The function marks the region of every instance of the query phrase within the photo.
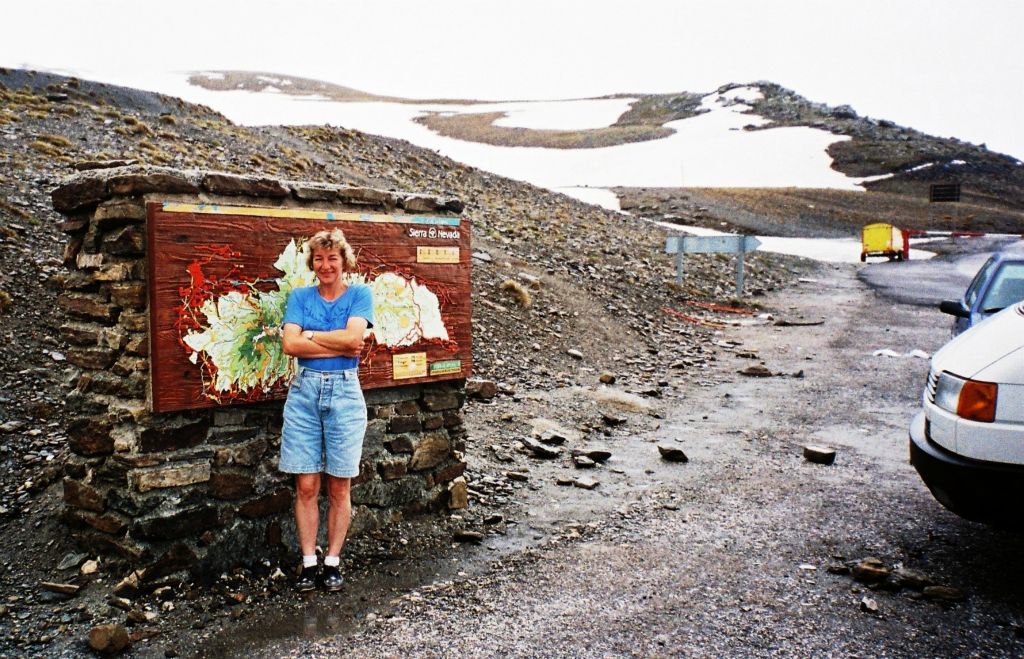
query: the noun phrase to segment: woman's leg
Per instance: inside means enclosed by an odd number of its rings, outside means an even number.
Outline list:
[[[327,475],[329,502],[329,507],[327,519],[328,531],[328,543],[327,556],[339,556],[345,540],[350,523],[351,515],[351,503],[350,499],[351,483],[351,478],[341,478]]]
[[[295,515],[298,538],[302,555],[307,556],[315,555],[315,550],[319,521],[318,499],[320,487],[320,474],[315,472],[310,474],[296,474],[296,483]]]

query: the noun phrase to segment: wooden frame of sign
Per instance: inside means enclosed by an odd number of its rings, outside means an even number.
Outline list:
[[[364,389],[469,377],[472,365],[471,339],[470,224],[465,218],[427,215],[367,213],[310,209],[148,202],[148,240],[151,406],[155,413],[282,399],[295,370],[295,361],[280,351],[280,324],[288,289],[316,283],[300,250],[305,240],[321,229],[340,228],[357,254],[357,277],[374,291],[375,329],[360,360],[360,379]]]

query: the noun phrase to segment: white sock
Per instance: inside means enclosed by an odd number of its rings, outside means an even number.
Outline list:
[[[317,564],[317,557],[314,553],[314,555],[303,555],[303,568],[310,567],[315,567]]]
[[[331,566],[336,567],[340,565],[340,556],[326,556],[324,559],[324,566]]]

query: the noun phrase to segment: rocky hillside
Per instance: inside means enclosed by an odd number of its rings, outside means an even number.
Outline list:
[[[849,105],[834,107],[809,101],[792,91],[771,83],[755,83],[764,92],[764,98],[753,103],[753,112],[772,120],[762,129],[780,126],[808,126],[823,129],[852,139],[834,144],[827,150],[834,161],[834,168],[850,176],[860,177],[892,175],[866,185],[869,190],[910,194],[927,199],[928,185],[933,183],[961,182],[964,202],[973,201],[1000,205],[1019,210],[1024,208],[1024,164],[1013,157],[989,151],[984,144],[975,145],[952,138],[938,138],[885,120],[859,116]]]

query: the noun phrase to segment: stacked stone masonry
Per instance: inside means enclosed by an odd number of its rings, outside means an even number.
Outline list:
[[[69,273],[57,303],[69,319],[61,329],[77,379],[69,400],[76,419],[67,430],[73,456],[66,462],[64,480],[65,518],[81,546],[144,572],[146,579],[156,580],[181,571],[208,572],[276,552],[290,551],[292,535],[292,479],[276,470],[281,424],[281,401],[159,415],[149,411],[149,357],[146,250],[146,202],[151,200],[264,206],[458,214],[463,209],[459,200],[371,189],[129,165],[80,173],[52,193],[55,208],[67,216],[62,227],[69,237],[63,258]],[[456,381],[366,391],[369,419],[360,472],[353,489],[353,535],[384,525],[406,514],[462,505],[465,435],[463,421],[464,381]]]

